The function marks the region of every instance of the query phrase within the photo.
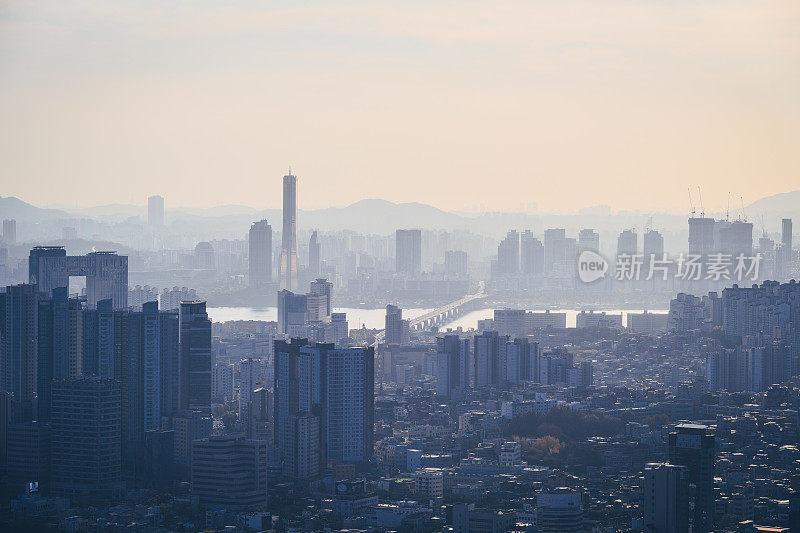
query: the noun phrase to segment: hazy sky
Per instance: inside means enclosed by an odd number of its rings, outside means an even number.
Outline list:
[[[449,210],[481,205],[495,210],[532,202],[547,210],[564,210],[604,203],[618,209],[687,209],[687,186],[702,186],[706,210],[723,207],[729,190],[747,203],[763,196],[800,188],[800,2],[792,0],[593,0],[337,2],[87,1],[4,0],[0,2],[0,196],[15,195],[38,205],[88,205],[117,202],[142,204],[148,194],[163,193],[169,205],[203,206],[233,203],[272,208],[280,205],[280,179],[290,163],[299,178],[300,208],[345,205],[366,197],[426,202]]]

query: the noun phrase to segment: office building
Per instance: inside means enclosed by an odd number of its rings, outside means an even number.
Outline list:
[[[272,228],[265,219],[252,224],[249,233],[249,246],[248,250],[249,274],[249,281],[250,287],[256,288],[263,287],[272,282]]]
[[[309,240],[309,250],[308,255],[309,259],[308,270],[309,277],[315,277],[321,275],[321,245],[318,236],[318,232],[314,230]]]
[[[21,284],[6,287],[6,291],[0,294],[0,374],[2,390],[12,392],[15,402],[24,405],[30,419],[35,418],[32,411],[37,388],[37,361],[38,309],[39,294],[34,284]]]
[[[313,306],[315,309],[314,316],[309,315],[309,320],[330,320],[332,312],[332,290],[333,284],[325,278],[318,278],[310,283],[310,287],[309,300],[313,295],[318,303],[316,306],[308,305],[310,312]]]
[[[114,380],[81,377],[53,381],[51,419],[52,492],[56,495],[68,497],[73,501],[89,504],[113,501],[121,496],[123,487],[121,472],[121,401],[119,384]]]
[[[664,463],[648,463],[644,471],[643,494],[643,513],[644,531],[650,531],[660,533],[688,533],[689,519],[689,491],[688,472],[686,467]]]
[[[267,501],[267,442],[247,439],[244,435],[211,436],[194,442],[191,461],[191,486],[192,496],[197,498],[202,509],[222,507],[229,510],[241,510],[266,509]]]
[[[5,244],[10,245],[16,244],[17,236],[16,219],[4,219],[2,229],[3,230],[2,237]]]
[[[713,431],[707,426],[699,424],[680,424],[668,435],[669,459],[670,464],[686,467],[688,475],[688,482],[694,486],[694,512],[692,518],[692,531],[704,532],[713,530],[714,518],[714,479],[715,457],[715,437]]]
[[[7,485],[14,494],[21,493],[32,484],[37,484],[41,490],[46,492],[50,489],[51,469],[50,459],[51,455],[50,430],[48,425],[35,421],[27,421],[16,423],[10,423],[6,428],[5,438],[3,443],[6,447],[6,479]]]
[[[212,405],[211,394],[211,371],[212,367],[211,336],[211,322],[206,312],[206,302],[202,301],[181,302],[180,319],[180,335],[179,339],[180,347],[180,399],[179,410],[199,410],[205,413],[210,413]]]
[[[417,229],[398,229],[395,236],[396,242],[396,246],[395,250],[396,254],[396,272],[410,276],[418,276],[421,272],[421,251],[422,247],[421,240],[421,230]]]
[[[118,255],[114,252],[92,252],[83,256],[67,256],[65,248],[58,246],[36,246],[31,250],[29,258],[29,283],[37,285],[38,292],[50,297],[54,288],[69,287],[69,276],[82,276],[86,278],[86,297],[88,306],[94,310],[100,300],[108,299],[112,300],[114,309],[127,309],[128,285],[128,257]]]
[[[164,198],[159,195],[155,195],[148,197],[148,224],[152,227],[156,227],[156,228],[164,226],[165,217]]]
[[[285,289],[278,293],[277,309],[278,313],[278,332],[295,337],[306,337],[306,325],[308,316],[307,295],[303,294],[296,294]]]
[[[298,287],[298,274],[299,270],[297,250],[297,177],[289,173],[283,177],[283,214],[282,243],[279,267],[279,278],[280,288],[295,291]]]
[[[142,467],[144,484],[146,488],[162,491],[168,490],[173,482],[174,462],[174,430],[149,430],[145,432],[144,439]]]
[[[580,493],[567,488],[557,488],[549,492],[542,492],[537,495],[537,508],[538,530],[543,533],[567,533],[583,531],[583,511]]]

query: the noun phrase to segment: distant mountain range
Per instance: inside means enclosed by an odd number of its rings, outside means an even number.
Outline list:
[[[634,212],[629,211],[613,213],[607,208],[600,209],[586,208],[575,214],[500,212],[469,214],[450,212],[422,203],[395,203],[381,199],[365,199],[346,206],[312,210],[300,210],[298,214],[300,228],[330,230],[350,230],[387,235],[398,228],[463,229],[498,238],[511,228],[521,229],[530,228],[539,234],[545,227],[563,227],[572,233],[583,227],[592,227],[611,235],[623,228],[635,227],[641,230],[649,224],[667,234],[674,233],[682,239],[686,229],[687,214]],[[267,219],[276,231],[280,231],[282,215],[279,209],[262,210],[242,205],[223,205],[209,208],[167,208],[166,213],[167,223],[175,231],[214,231],[214,234],[232,233],[243,235],[253,220]],[[116,204],[74,209],[46,209],[37,207],[14,197],[0,197],[0,218],[13,218],[24,223],[60,222],[65,226],[80,220],[91,220],[109,223],[123,224],[146,220],[147,208],[143,205]],[[800,190],[764,197],[743,208],[745,215],[759,228],[762,215],[768,228],[778,228],[780,218],[795,218],[800,224]],[[739,216],[742,209],[731,209],[731,216]],[[712,216],[722,217],[725,213],[717,213]]]

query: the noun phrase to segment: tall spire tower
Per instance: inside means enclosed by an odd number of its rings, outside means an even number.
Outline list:
[[[279,280],[281,289],[287,289],[291,291],[297,290],[298,284],[298,274],[299,270],[297,252],[297,206],[296,197],[297,177],[291,174],[291,167],[289,173],[283,177],[283,221],[282,244],[279,268]]]

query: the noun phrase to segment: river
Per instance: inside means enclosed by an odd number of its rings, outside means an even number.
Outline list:
[[[277,307],[256,308],[250,307],[211,307],[206,310],[213,322],[223,322],[233,320],[248,320],[277,321]],[[343,312],[347,314],[350,329],[359,328],[363,325],[371,329],[383,329],[385,320],[385,309],[337,308],[333,312]],[[476,328],[479,320],[493,317],[494,309],[486,308],[467,313],[444,327],[455,329],[461,327],[465,329]],[[567,313],[566,319],[567,327],[575,327],[577,314],[582,310],[570,309],[550,309],[551,312]],[[623,313],[623,324],[627,324],[627,313],[641,313],[642,309],[603,309],[606,313],[613,314]],[[432,310],[415,308],[402,310],[404,318],[412,319]],[[667,310],[648,310],[649,313],[660,314],[667,313]]]

